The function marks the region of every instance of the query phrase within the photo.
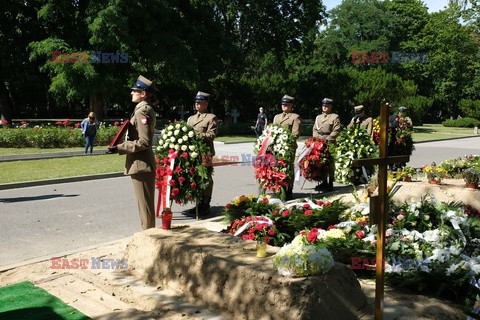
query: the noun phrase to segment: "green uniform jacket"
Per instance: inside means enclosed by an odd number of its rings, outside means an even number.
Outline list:
[[[373,129],[373,119],[370,117],[366,117],[368,118],[362,118],[364,119],[357,118],[356,122],[353,120],[356,118],[353,118],[347,127],[349,128],[355,124],[360,125],[360,127],[361,127],[365,128],[369,135],[372,135]]]
[[[154,131],[156,120],[156,116],[154,110],[146,101],[138,103],[130,119],[130,125],[127,132],[126,141],[117,145],[119,154],[126,154],[125,174],[129,175],[146,172],[154,172],[156,167],[154,155],[152,148],[153,146]]]
[[[201,113],[197,112],[197,114],[193,115],[188,118],[187,123],[188,124],[193,127],[194,130],[203,140],[210,148],[210,153],[211,151],[212,156],[215,155],[214,142],[217,132],[217,119],[215,115],[210,113]]]
[[[313,128],[313,137],[317,137],[330,142],[335,142],[338,135],[339,135],[341,128],[340,118],[337,114],[333,113],[325,114],[327,113],[322,113],[316,117],[315,122]]]
[[[280,113],[282,114],[277,114],[274,118],[273,123],[281,125],[283,127],[290,129],[291,132],[295,138],[297,140],[300,136],[300,128],[301,120],[299,115],[295,113]]]

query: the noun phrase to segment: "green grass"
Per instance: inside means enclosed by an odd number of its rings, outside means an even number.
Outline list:
[[[38,160],[30,160],[6,162],[0,162],[0,184],[28,181],[32,181],[59,178],[107,173],[123,172],[125,161],[125,156],[120,156],[117,154],[109,155],[105,155],[81,156],[65,158],[42,159]]]
[[[241,135],[239,136],[221,136],[216,138],[215,141],[224,142],[252,142],[256,141],[256,136],[252,135]]]
[[[0,148],[0,155],[6,155],[29,154],[48,153],[55,152],[63,152],[80,151],[84,151],[84,148],[75,147],[73,148]],[[95,146],[94,149],[102,149],[107,150],[108,146]]]
[[[440,124],[425,124],[422,126],[414,126],[414,130],[413,137],[414,142],[427,141],[462,137],[475,135],[473,133],[473,128],[444,127]]]

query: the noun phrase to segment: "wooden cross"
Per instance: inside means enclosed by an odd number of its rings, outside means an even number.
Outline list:
[[[373,165],[378,165],[378,201],[371,199],[373,203],[371,210],[373,209],[375,218],[377,225],[376,260],[376,275],[375,298],[375,320],[383,320],[384,279],[384,263],[386,216],[388,209],[387,178],[387,168],[389,164],[398,163],[405,163],[409,161],[410,155],[394,156],[388,156],[388,125],[389,105],[382,104],[380,110],[380,143],[379,158],[359,159],[353,161],[353,166],[357,167]]]
[[[187,115],[187,110],[186,112],[182,106],[177,112],[181,117],[181,120],[184,120],[185,116],[186,113]]]
[[[233,119],[233,123],[236,124],[237,122],[237,118],[238,118],[240,114],[239,114],[237,109],[233,109],[231,113],[231,115]]]

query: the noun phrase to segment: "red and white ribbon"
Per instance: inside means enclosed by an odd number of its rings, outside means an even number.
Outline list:
[[[299,182],[300,178],[300,169],[302,159],[310,153],[313,148],[313,143],[309,148],[305,148],[301,154],[300,155],[295,165],[295,181],[298,182]]]
[[[156,217],[159,218],[161,213],[166,208],[170,201],[170,194],[171,190],[170,181],[172,178],[174,165],[175,165],[176,152],[175,152],[169,156],[170,162],[170,169],[171,175],[167,174],[163,177],[162,182],[159,187],[158,201],[157,204]]]

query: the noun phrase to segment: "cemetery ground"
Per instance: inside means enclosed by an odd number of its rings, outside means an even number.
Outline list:
[[[52,261],[48,259],[42,261],[14,267],[0,273],[0,286],[25,280],[31,280],[94,319],[149,319],[153,318],[172,319],[230,319],[227,315],[209,311],[200,305],[187,302],[186,293],[161,286],[150,286],[137,279],[120,274],[110,269],[58,269],[52,269]],[[449,302],[387,287],[385,294],[385,319],[464,319],[461,309]],[[439,201],[462,200],[461,182],[445,181],[443,186],[430,186],[425,183],[415,181],[400,188],[395,196],[401,199],[409,199],[413,194],[417,196],[427,188],[433,190]],[[132,237],[129,237],[106,244],[99,245],[77,252],[65,253],[61,256],[69,259],[90,257],[115,258],[123,257],[127,244]],[[369,302],[373,304],[374,290],[374,282],[369,280],[360,280],[362,289],[369,298]],[[199,226],[217,231],[223,227],[215,217],[206,221],[200,221]],[[309,196],[313,191],[314,185],[306,183],[303,190],[296,189],[297,196]],[[241,186],[228,188],[233,189],[234,194],[254,192],[255,188],[253,184],[248,187]],[[215,205],[222,206],[233,198],[231,194],[224,194],[221,199],[215,199]],[[338,188],[334,196],[349,196],[351,189],[347,188]],[[470,203],[478,207],[477,203],[471,202],[479,198],[477,189],[475,198],[471,192],[466,194]],[[225,179],[225,175],[218,169],[214,179]],[[239,148],[234,145],[226,146],[228,154]],[[217,190],[225,192],[226,187],[215,181]],[[372,313],[362,315],[361,319],[370,319]],[[227,174],[229,180],[234,181],[234,176]],[[472,152],[478,154],[478,149]],[[422,160],[416,160],[419,164]]]
[[[63,259],[56,263],[48,259],[7,269],[0,272],[0,282],[1,286],[28,280],[44,289],[93,319],[165,319],[169,320],[186,319],[232,319],[229,315],[216,311],[212,312],[200,304],[194,303],[188,293],[167,286],[150,284],[127,273],[107,267],[93,269],[90,265],[84,269],[80,267],[70,269],[58,268],[61,266],[65,267],[65,260],[71,261],[76,258],[89,260],[93,257],[100,257],[105,261],[124,258],[132,236],[115,241],[59,256]],[[384,319],[466,319],[460,307],[450,302],[386,286],[385,294]],[[480,191],[476,191],[476,197],[471,190],[465,190],[458,180],[446,180],[442,186],[432,186],[424,181],[415,180],[409,183],[398,183],[402,186],[395,195],[395,200],[402,201],[429,190],[434,193],[439,201],[463,200],[478,206]],[[362,290],[368,298],[369,306],[373,307],[375,285],[373,280],[374,274],[372,270],[372,279],[364,278],[359,280]],[[227,227],[216,217],[189,226],[193,228],[203,228],[215,232]],[[332,198],[344,197],[346,201],[353,200],[350,192],[352,188],[337,188]],[[307,182],[298,193],[304,196],[313,190],[314,185]],[[142,247],[135,247],[139,256],[150,254],[146,245]],[[245,254],[249,249],[254,260],[254,248],[246,243],[242,252],[237,255]],[[357,319],[373,319],[373,312],[367,310]],[[210,240],[206,239],[196,243],[208,246]],[[276,249],[269,246],[269,260]],[[246,296],[250,295],[255,296],[255,292],[243,292]],[[173,228],[179,228],[183,223],[175,223]],[[263,265],[272,265],[266,261]],[[209,296],[208,291],[204,295]]]

